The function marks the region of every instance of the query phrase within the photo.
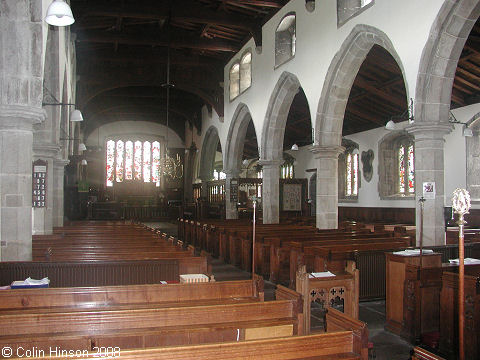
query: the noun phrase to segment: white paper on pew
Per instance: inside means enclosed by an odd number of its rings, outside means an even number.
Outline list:
[[[464,263],[465,265],[474,264],[480,264],[480,259],[470,258],[464,258]],[[458,258],[456,259],[450,259],[449,262],[453,264],[459,264],[459,260]]]
[[[309,274],[309,278],[317,278],[329,277],[333,277],[337,276],[329,271],[325,271],[327,272],[321,272],[311,273]]]
[[[411,256],[420,255],[420,249],[408,249],[401,251],[394,252],[392,253],[396,255],[407,256]],[[433,253],[433,250],[429,249],[423,249],[422,252],[422,254],[428,254]]]

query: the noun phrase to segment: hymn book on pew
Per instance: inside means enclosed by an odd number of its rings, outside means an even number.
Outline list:
[[[29,278],[26,279],[22,281],[13,281],[11,285],[11,289],[15,289],[34,288],[48,288],[49,286],[50,280],[46,277],[42,279],[38,280],[37,279],[33,279],[29,277]]]

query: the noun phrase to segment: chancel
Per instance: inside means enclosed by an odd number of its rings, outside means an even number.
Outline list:
[[[0,345],[11,348],[62,346],[92,355],[95,347],[120,348],[123,358],[244,358],[256,353],[258,358],[277,358],[477,359],[480,355],[478,288],[480,253],[480,48],[480,0],[335,0],[230,0],[123,0],[4,0],[0,2],[1,39],[0,130],[0,282]],[[451,202],[458,189],[469,198],[469,210],[460,212]],[[47,276],[49,288],[15,289],[16,285],[34,287]]]

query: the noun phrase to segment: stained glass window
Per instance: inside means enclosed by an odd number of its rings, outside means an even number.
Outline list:
[[[284,164],[280,169],[280,174],[281,178],[286,179],[291,179],[294,177],[293,174],[293,164]]]
[[[156,141],[152,143],[152,181],[155,182],[157,187],[160,186],[160,142]]]
[[[114,174],[115,152],[115,143],[113,140],[109,140],[107,143],[106,160],[106,186],[110,186],[109,187],[113,186]]]
[[[127,141],[125,144],[125,180],[132,180],[133,178],[133,145],[132,141]]]
[[[353,178],[353,186],[352,191],[354,196],[357,196],[358,194],[358,166],[359,160],[358,162],[359,156],[358,154],[354,154],[353,157],[353,174],[352,172]]]
[[[116,181],[118,182],[122,182],[124,177],[124,164],[123,160],[124,152],[124,142],[120,140],[118,140],[116,146]]]
[[[403,145],[399,147],[398,152],[398,172],[399,188],[399,192],[401,193],[405,193],[405,145],[404,147]]]
[[[151,180],[151,143],[147,141],[145,143],[144,141],[143,154],[143,176],[144,182],[150,182]]]
[[[346,195],[348,196],[352,195],[352,155],[350,154],[348,154],[346,158]]]
[[[128,180],[133,181],[154,182],[158,188],[160,185],[160,142],[140,141],[108,140],[106,144],[106,186],[111,187],[115,182],[119,183]]]
[[[346,163],[345,186],[346,184],[345,193],[346,196],[357,196],[358,194],[358,154],[353,154],[352,152],[348,152],[345,159]]]
[[[414,147],[415,146],[411,145],[408,148],[408,189],[409,193],[413,193],[415,192],[414,183]]]
[[[136,141],[134,145],[135,145],[134,152],[134,179],[139,181],[142,177],[142,144],[140,141]]]

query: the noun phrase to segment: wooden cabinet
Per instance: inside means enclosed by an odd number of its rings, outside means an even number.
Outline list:
[[[402,336],[404,323],[404,306],[405,282],[407,274],[407,265],[420,265],[420,255],[407,256],[397,255],[393,253],[386,253],[386,322],[385,329]],[[441,254],[435,253],[424,254],[422,258],[422,268],[441,267]]]

